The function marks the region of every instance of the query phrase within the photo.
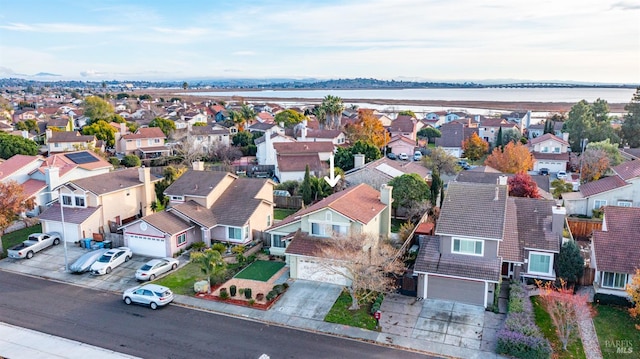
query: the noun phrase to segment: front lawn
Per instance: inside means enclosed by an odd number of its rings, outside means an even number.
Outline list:
[[[602,353],[604,358],[620,358],[637,356],[640,351],[640,330],[635,329],[635,324],[640,325],[640,319],[635,320],[631,318],[626,308],[607,305],[596,305],[595,308],[596,313],[593,320]]]
[[[539,327],[545,338],[549,340],[555,354],[554,358],[586,358],[579,333],[577,328],[573,335],[575,335],[575,340],[571,340],[565,352],[562,348],[562,344],[558,337],[555,325],[554,325],[550,316],[542,306],[538,297],[531,297],[532,304],[534,309],[535,321],[536,325]]]
[[[26,240],[28,236],[33,233],[38,233],[42,232],[41,223],[33,226],[25,228],[20,230],[5,234],[2,237],[2,242],[4,251],[2,254],[3,258],[7,256],[7,249],[22,242]]]
[[[327,315],[324,320],[326,322],[347,325],[372,330],[376,330],[376,320],[370,313],[371,307],[371,303],[361,305],[360,309],[356,311],[351,311],[348,309],[351,305],[352,300],[350,295],[347,291],[343,291],[338,298]]]
[[[298,210],[291,209],[275,208],[274,211],[274,219],[277,220],[282,220],[288,216],[296,212]]]
[[[187,295],[191,295],[195,294],[193,287],[195,282],[203,279],[206,277],[198,265],[190,262],[176,271],[154,282],[156,284],[168,287],[176,294]]]
[[[250,265],[235,275],[235,278],[262,281],[266,282],[276,273],[282,268],[284,267],[285,263],[276,261],[263,261],[259,260],[254,262]]]

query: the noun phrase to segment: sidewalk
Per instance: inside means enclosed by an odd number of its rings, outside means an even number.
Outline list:
[[[15,359],[44,358],[57,358],[80,359],[89,358],[110,359],[137,358],[128,355],[70,340],[42,333],[0,322],[0,357]]]

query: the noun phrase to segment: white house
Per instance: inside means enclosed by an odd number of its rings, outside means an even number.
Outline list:
[[[569,143],[564,139],[559,138],[552,134],[545,134],[529,141],[529,148],[534,158],[534,171],[538,171],[542,168],[548,168],[550,173],[554,173],[560,171],[566,171],[569,160],[569,155],[568,151],[569,147]]]

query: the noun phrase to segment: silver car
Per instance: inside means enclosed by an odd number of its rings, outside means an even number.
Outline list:
[[[69,270],[75,273],[81,273],[89,271],[91,265],[107,251],[107,249],[96,249],[98,250],[91,251],[84,254],[75,261],[74,263],[70,265]]]
[[[125,290],[123,294],[123,301],[128,305],[135,303],[145,305],[149,305],[152,310],[156,309],[160,306],[168,305],[172,300],[173,302],[174,296],[170,289],[166,287],[154,284],[147,284],[135,287]]]
[[[156,277],[169,271],[177,268],[179,264],[178,260],[174,258],[161,258],[159,259],[153,259],[149,261],[136,271],[135,276],[138,280],[143,281],[153,281]]]

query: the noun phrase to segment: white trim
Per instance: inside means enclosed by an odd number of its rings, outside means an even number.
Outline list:
[[[602,288],[616,290],[625,290],[628,283],[628,276],[630,276],[626,273],[612,272],[605,271],[601,271],[600,280],[600,285]],[[614,275],[614,280],[613,280],[615,283],[615,277],[618,275],[624,275],[624,283],[623,287],[618,287],[608,286],[604,284],[605,280],[604,279],[605,274],[608,274],[606,273],[610,273]]]
[[[596,210],[601,208],[605,206],[607,206],[608,202],[606,199],[594,199],[593,202],[593,207],[592,209]],[[596,203],[599,202],[601,202],[604,201],[604,204],[599,206],[600,207],[596,207]]]
[[[442,277],[458,279],[476,282],[485,282],[498,283],[498,281],[472,278],[449,275],[427,272],[415,271],[414,269],[414,273],[424,274],[427,276],[431,276]]]
[[[485,245],[484,240],[476,239],[460,238],[452,237],[451,240],[451,253],[465,255],[477,256],[482,257],[484,256],[484,249]],[[472,242],[476,242],[474,244],[474,249],[473,253],[464,252],[460,251],[456,251],[454,250],[455,246],[455,242],[456,240],[460,241],[460,247],[462,247],[462,241]],[[480,242],[481,244],[481,251],[479,254],[475,252],[476,244],[476,243]]]
[[[549,253],[543,252],[538,252],[530,251],[528,256],[527,269],[527,274],[532,274],[553,277],[553,275],[554,255]],[[536,255],[549,257],[550,258],[549,263],[549,271],[547,272],[542,272],[532,271],[531,268],[531,255]]]
[[[454,234],[443,233],[439,232],[436,232],[433,234],[441,236],[446,236],[462,238],[474,239],[481,240],[487,240],[498,241],[502,241],[502,238],[498,238],[480,237],[473,237],[464,235]]]

